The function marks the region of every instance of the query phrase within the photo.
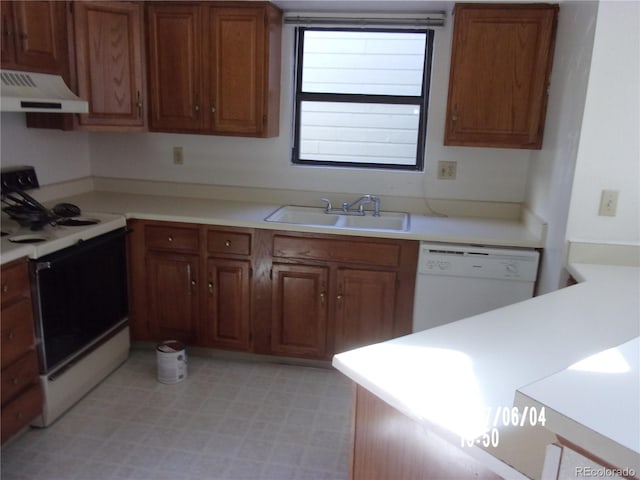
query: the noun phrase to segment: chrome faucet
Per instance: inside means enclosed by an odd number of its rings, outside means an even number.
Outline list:
[[[333,208],[329,199],[323,197],[321,200],[326,203],[325,209],[325,213],[334,213],[350,215],[365,215],[364,206],[366,204],[373,203],[373,216],[380,216],[380,201],[379,197],[370,194],[366,194],[350,204],[348,202],[344,202],[341,209]]]

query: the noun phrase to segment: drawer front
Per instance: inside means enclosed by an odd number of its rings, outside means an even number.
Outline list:
[[[8,367],[2,370],[1,375],[1,401],[2,406],[25,389],[32,384],[37,383],[38,379],[38,368],[37,355],[35,350],[31,350],[24,356]]]
[[[2,297],[1,298],[2,304],[8,303],[17,298],[30,295],[30,289],[28,267],[26,262],[22,262],[10,266],[2,268],[1,293]]]
[[[1,341],[0,345],[1,351],[1,364],[2,368],[8,366],[24,354],[34,343],[34,332],[31,303],[29,299],[24,299],[20,301],[2,309],[1,324]]]
[[[246,255],[251,255],[251,234],[247,233],[243,233],[222,231],[209,231],[207,237],[207,249],[209,253],[226,253]]]
[[[36,384],[7,405],[2,407],[1,418],[1,442],[3,443],[16,433],[26,426],[36,417],[42,412],[43,402],[42,390],[40,384]]]
[[[324,239],[304,238],[280,235],[275,235],[273,243],[273,255],[277,257],[307,259],[323,261],[331,261],[390,267],[397,267],[400,262],[400,245],[392,243],[363,242],[332,239]]]
[[[146,226],[145,231],[145,243],[148,248],[155,248],[169,250],[175,250],[197,252],[199,248],[199,230],[195,228],[186,228],[167,226]]]

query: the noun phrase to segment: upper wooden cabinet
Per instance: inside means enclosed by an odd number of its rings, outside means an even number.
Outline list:
[[[151,104],[150,109],[150,128],[154,130],[197,132],[205,129],[205,116],[202,111],[204,96],[203,70],[201,62],[202,8],[198,6],[186,5],[154,5],[147,8],[148,40],[148,68]]]
[[[1,59],[2,68],[53,74],[65,74],[68,63],[68,53],[66,11],[66,2],[50,1],[2,1],[0,5],[2,34]]]
[[[152,130],[158,131],[270,137],[278,134],[279,106],[281,13],[267,2],[211,2],[195,4],[148,4],[147,11],[151,107],[150,124]]]
[[[558,6],[547,4],[456,4],[454,11],[454,27],[445,136],[445,145],[541,149],[547,100],[547,92],[552,63]]]
[[[146,95],[145,82],[143,20],[144,14],[142,4],[132,2],[78,1],[73,4],[73,16],[75,36],[76,64],[78,95],[89,101],[89,113],[79,115],[79,126],[93,130],[146,130]]]

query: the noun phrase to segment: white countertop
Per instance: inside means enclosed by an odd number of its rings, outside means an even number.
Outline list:
[[[611,464],[640,472],[640,336],[618,346],[605,350],[583,360],[558,373],[519,389],[516,393],[515,405],[521,409],[528,408],[546,409],[546,428],[578,445],[598,457],[607,459]]]
[[[544,238],[527,228],[522,221],[513,220],[470,218],[434,217],[411,213],[410,230],[404,231],[350,229],[268,222],[263,220],[282,205],[225,200],[94,191],[58,199],[48,203],[69,202],[77,205],[83,210],[124,215],[129,218],[270,229],[388,238],[397,238],[467,244],[516,247],[540,248],[544,247]],[[31,254],[30,246],[11,244],[4,236],[1,245],[2,263]]]
[[[457,243],[470,243],[484,245],[542,248],[545,240],[530,230],[520,221],[495,219],[435,217],[411,213],[410,230],[405,232],[377,230],[362,230],[296,225],[263,221],[267,216],[283,205],[221,200],[107,192],[91,192],[62,199],[74,203],[84,209],[124,214],[128,217],[155,220],[175,221],[284,230],[289,230],[348,235],[362,235],[386,238],[400,238]]]
[[[502,421],[494,422],[495,414],[513,406],[516,390],[544,379],[595,353],[627,342],[640,334],[640,269],[634,267],[586,266],[577,268],[585,282],[513,305],[421,332],[336,355],[332,365],[403,413],[423,424],[427,429],[435,427],[456,436],[475,437],[493,426],[501,427]],[[626,406],[610,398],[603,404],[593,404],[579,392],[566,388],[562,393],[565,397],[565,415],[572,415],[572,404],[578,410],[585,407],[584,416],[594,418],[606,414],[619,417],[621,425],[636,413],[623,410]],[[601,431],[615,445],[623,445],[628,432],[614,428]],[[629,383],[627,393],[633,395],[637,385],[637,381]],[[581,438],[567,438],[580,446]],[[544,405],[548,398],[540,397],[540,404]],[[590,426],[599,429],[600,422]]]
[[[577,444],[600,458],[604,458],[620,468],[633,468],[640,473],[640,337],[635,337],[620,344],[605,348],[557,373],[518,389],[514,402],[520,408],[545,406],[547,410],[547,428]],[[602,265],[577,264],[570,267],[575,277],[586,280],[592,291],[600,291],[608,305],[607,292],[612,288],[622,288],[618,282],[627,280],[619,275],[618,267]],[[636,326],[640,324],[640,269],[636,268],[628,286],[630,296],[628,306],[631,318],[635,318]],[[603,323],[610,328],[616,328],[617,323],[611,318],[603,317]]]

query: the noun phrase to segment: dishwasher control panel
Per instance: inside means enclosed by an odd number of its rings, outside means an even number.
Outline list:
[[[494,248],[429,244],[422,244],[419,258],[418,273],[425,275],[445,275],[463,277],[506,279],[521,281],[535,281],[537,274],[539,253],[535,250]]]

